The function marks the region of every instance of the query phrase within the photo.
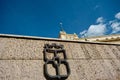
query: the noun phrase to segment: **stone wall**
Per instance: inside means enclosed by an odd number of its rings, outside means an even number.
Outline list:
[[[44,65],[43,54],[44,44],[48,43],[51,44],[53,43],[60,44],[64,45],[68,59],[69,65],[70,65],[71,73],[67,80],[120,80],[120,45],[113,44],[99,43],[84,42],[70,41],[50,39],[45,39],[25,38],[1,36],[0,39],[0,80],[46,80],[43,73],[44,73],[43,66]],[[53,70],[48,72],[50,72],[50,74],[54,74],[54,72]],[[65,71],[64,70],[62,67],[61,72],[61,73]],[[50,69],[48,70],[51,70],[51,67],[49,67]]]

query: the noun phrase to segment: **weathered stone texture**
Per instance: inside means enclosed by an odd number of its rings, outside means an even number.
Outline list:
[[[43,74],[43,67],[44,63],[43,58],[43,50],[44,44],[49,43],[55,43],[64,45],[68,59],[68,61],[70,65],[71,73],[67,80],[120,80],[120,46],[118,45],[96,44],[88,43],[67,42],[61,41],[42,40],[27,39],[13,38],[2,38],[1,36],[0,41],[0,80],[46,80]],[[51,65],[49,70],[50,74],[55,74],[54,68],[53,70]],[[64,66],[61,66],[61,73],[64,74]],[[53,55],[49,54],[48,56],[50,59]],[[58,55],[61,57],[62,57],[62,55]]]
[[[43,62],[44,61],[38,60],[0,60],[0,80],[45,80],[43,74],[43,69],[42,71],[43,64],[42,66]]]

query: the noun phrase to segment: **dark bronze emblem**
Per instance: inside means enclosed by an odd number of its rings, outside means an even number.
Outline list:
[[[44,62],[45,60],[44,69],[44,74],[46,78],[46,79],[51,80],[63,80],[67,79],[70,74],[70,69],[69,65],[67,61],[67,58],[65,50],[63,45],[58,45],[54,43],[54,44],[49,45],[51,44],[45,44],[44,47],[44,52],[43,50],[44,56]],[[55,69],[56,73],[57,74],[53,75],[49,74],[48,70],[48,66],[46,65],[48,65],[51,64],[54,69]],[[63,64],[65,66],[66,70],[66,74],[62,75],[60,73],[60,65]],[[47,58],[47,54],[53,54],[53,57],[51,59]],[[56,54],[63,54],[63,58],[62,59]]]

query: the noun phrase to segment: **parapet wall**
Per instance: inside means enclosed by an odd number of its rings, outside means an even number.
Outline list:
[[[43,67],[44,63],[43,56],[44,44],[48,43],[51,44],[53,43],[60,44],[64,45],[64,49],[66,50],[67,57],[68,59],[67,60],[70,66],[71,72],[70,76],[65,80],[120,80],[120,45],[114,44],[98,43],[84,42],[74,41],[70,41],[54,39],[36,38],[29,37],[3,36],[4,35],[0,36],[0,80],[46,80],[46,78],[44,76],[44,72]],[[53,69],[52,71],[50,66],[49,69],[50,74],[54,74],[55,73]],[[64,69],[61,69],[61,73],[63,72],[64,74]]]

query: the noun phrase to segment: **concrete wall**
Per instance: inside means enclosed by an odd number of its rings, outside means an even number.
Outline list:
[[[66,41],[51,39],[39,39],[25,38],[1,36],[0,39],[0,80],[46,80],[43,73],[43,63],[44,65],[43,56],[43,50],[44,44],[49,43],[55,43],[64,45],[68,59],[67,61],[68,61],[70,65],[71,73],[67,80],[120,80],[120,45],[109,44],[101,43],[94,43],[84,42],[70,41]],[[61,73],[64,72],[64,69],[61,69]],[[54,72],[54,71],[50,71],[52,75]]]

